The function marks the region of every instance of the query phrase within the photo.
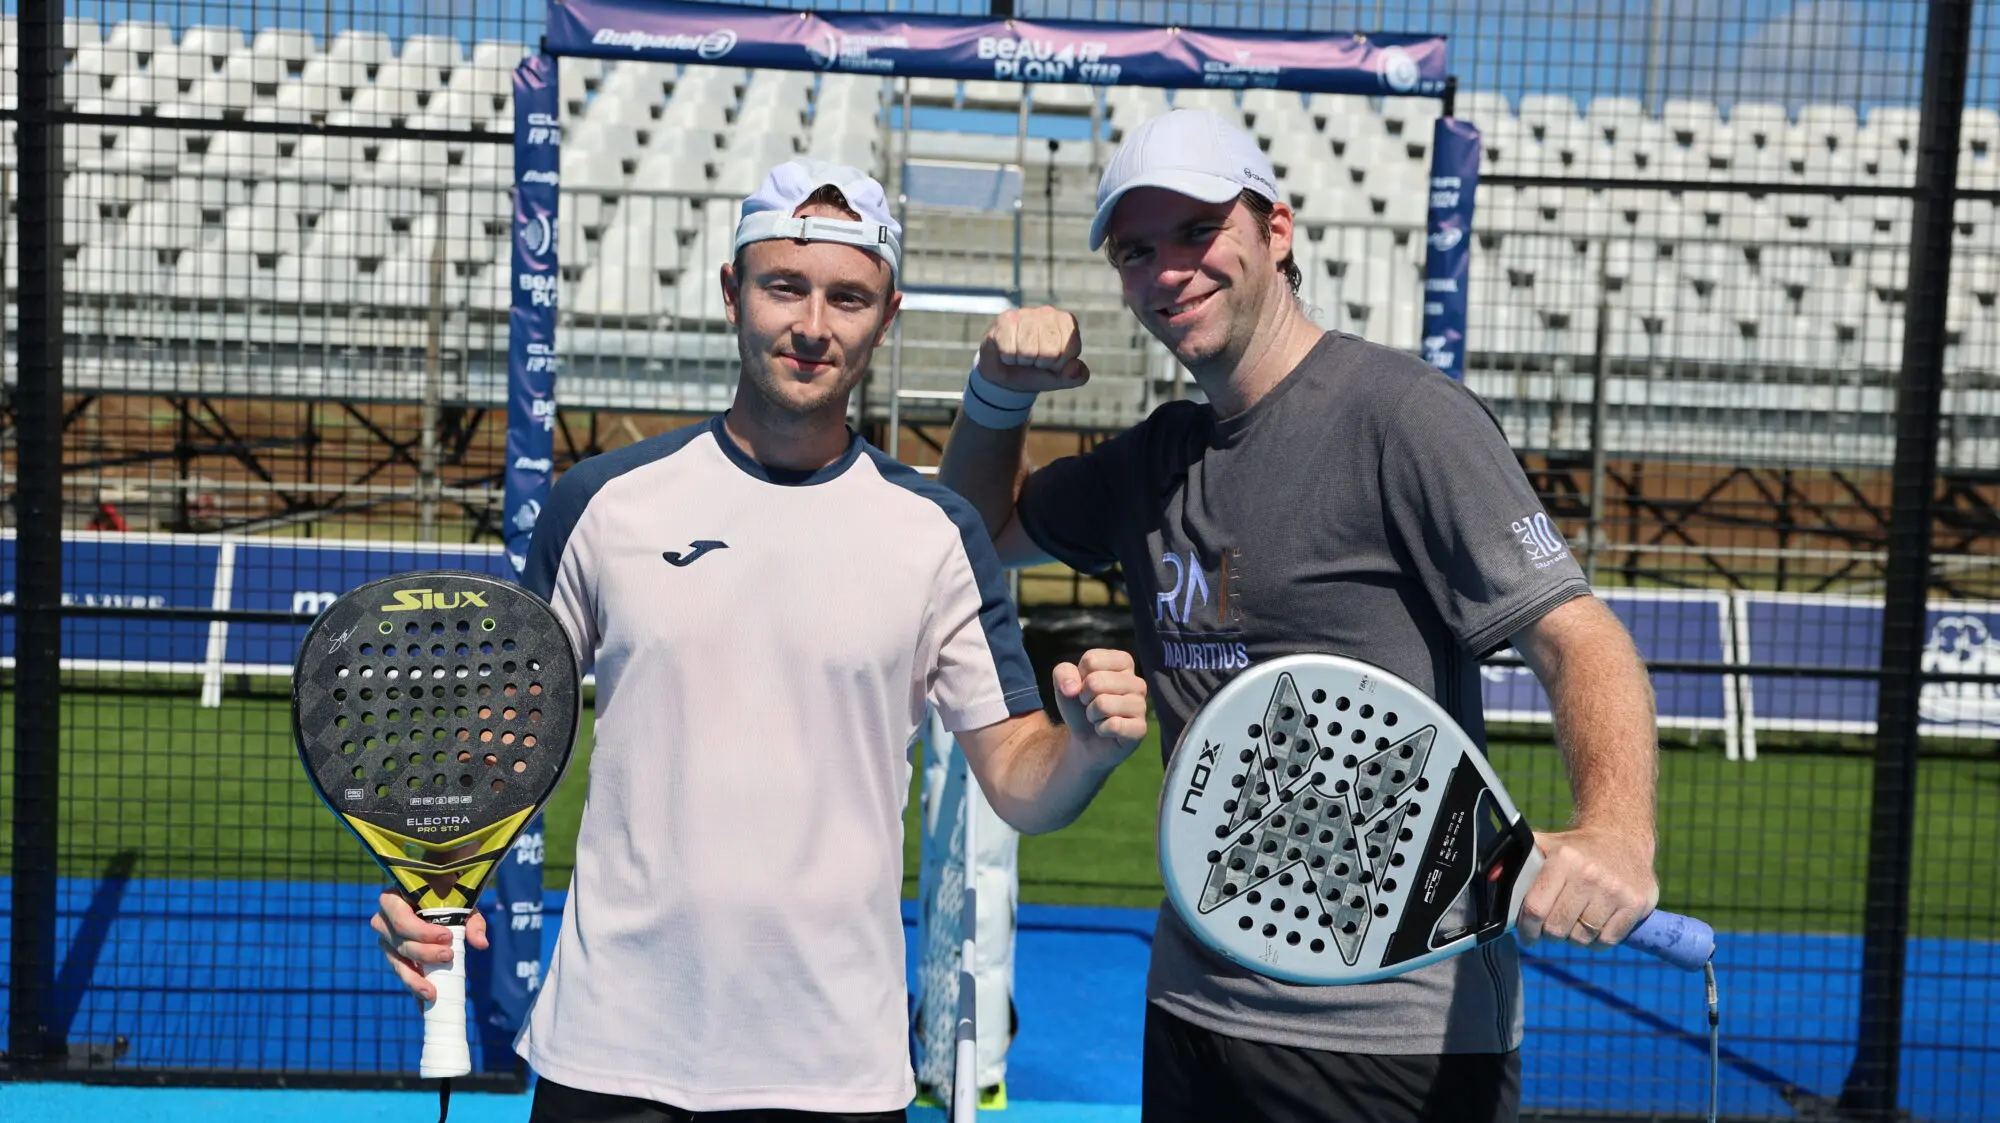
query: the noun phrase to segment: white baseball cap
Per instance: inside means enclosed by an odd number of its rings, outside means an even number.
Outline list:
[[[1097,210],[1089,232],[1089,248],[1095,252],[1103,244],[1111,214],[1125,193],[1138,187],[1157,187],[1209,203],[1229,202],[1246,189],[1274,202],[1279,198],[1273,166],[1250,134],[1210,110],[1178,109],[1144,122],[1127,136],[1102,175],[1097,195]]]
[[[891,213],[882,184],[855,168],[804,158],[786,162],[773,168],[759,188],[743,201],[734,240],[736,253],[751,242],[779,239],[837,242],[875,253],[887,262],[894,277],[900,270],[900,225]],[[819,189],[826,186],[837,187],[860,221],[819,217],[794,217],[794,211]]]

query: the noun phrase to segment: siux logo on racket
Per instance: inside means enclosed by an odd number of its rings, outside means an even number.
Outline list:
[[[488,602],[485,594],[469,590],[442,592],[429,589],[408,589],[393,592],[396,603],[378,606],[381,611],[394,612],[455,609],[462,607],[488,607]]]

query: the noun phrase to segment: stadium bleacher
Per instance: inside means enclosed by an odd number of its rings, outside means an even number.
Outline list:
[[[1484,133],[1483,175],[1685,181],[1707,189],[1480,186],[1475,224],[1468,381],[1494,401],[1516,442],[1539,451],[1585,447],[1570,406],[1589,401],[1595,354],[1607,355],[1608,448],[1703,459],[1744,450],[1778,459],[1886,464],[1888,378],[1898,364],[1911,206],[1906,198],[1824,191],[1907,187],[1914,171],[1915,109],[1667,100],[1655,116],[1633,98],[1464,92],[1456,104]],[[710,401],[728,362],[705,336],[725,330],[713,270],[725,256],[735,203],[771,164],[798,153],[869,167],[895,180],[891,162],[912,158],[1026,163],[1023,286],[1030,301],[1054,293],[1102,327],[1098,390],[1048,408],[1055,424],[1126,425],[1172,371],[1118,313],[1117,283],[1083,247],[1095,169],[1130,124],[1171,106],[1199,105],[1238,119],[1266,144],[1307,236],[1296,247],[1308,302],[1322,323],[1414,351],[1419,343],[1430,128],[1441,106],[1429,99],[911,81],[912,107],[1027,112],[1101,122],[1101,143],[1019,144],[1014,136],[924,128],[902,136],[899,88],[864,76],[565,60],[563,334],[583,400],[613,408],[672,408]],[[389,348],[422,345],[421,323],[441,300],[448,342],[474,353],[504,343],[511,152],[505,144],[109,125],[71,126],[65,240],[80,323],[114,337],[216,333],[256,340],[303,337]],[[510,70],[528,49],[520,43],[346,30],[324,43],[305,31],[68,20],[65,94],[76,111],[194,121],[229,118],[510,134]],[[1958,203],[1945,406],[1967,463],[1992,460],[2000,352],[2000,222],[1989,200]],[[925,217],[912,212],[911,276],[995,276],[990,232]],[[946,386],[961,377],[965,325],[915,314],[904,331],[909,384]],[[1965,113],[1960,185],[2000,189],[2000,113],[1981,107]],[[78,369],[108,379],[178,379],[196,372],[109,354]],[[456,394],[499,394],[505,384],[475,363]],[[0,70],[0,105],[15,99],[11,56]],[[310,372],[276,394],[315,386]]]

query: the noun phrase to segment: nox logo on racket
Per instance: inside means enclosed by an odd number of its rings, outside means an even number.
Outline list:
[[[489,607],[487,596],[477,591],[465,590],[442,592],[429,589],[407,589],[393,592],[394,604],[379,605],[380,611],[393,612],[447,610],[465,607]]]

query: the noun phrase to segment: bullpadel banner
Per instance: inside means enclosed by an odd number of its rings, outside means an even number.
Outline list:
[[[852,73],[880,77],[919,77],[1186,88],[1260,88],[1373,95],[1437,95],[1446,78],[1445,39],[1434,35],[1268,32],[1087,22],[797,11],[663,0],[561,0],[550,5],[544,51],[557,55]]]
[[[521,577],[535,525],[550,489],[558,364],[555,346],[558,281],[557,243],[560,153],[560,112],[556,57],[541,55],[526,58],[513,74],[515,181],[509,345],[509,395],[503,504],[505,560],[516,581]],[[488,919],[492,970],[486,1023],[510,1035],[524,1019],[541,979],[543,832],[539,817],[521,835],[500,866]]]
[[[1422,348],[1424,360],[1455,379],[1463,379],[1468,317],[1469,262],[1472,245],[1473,210],[1481,156],[1481,135],[1474,123],[1443,117],[1436,122],[1433,141],[1427,235]]]

